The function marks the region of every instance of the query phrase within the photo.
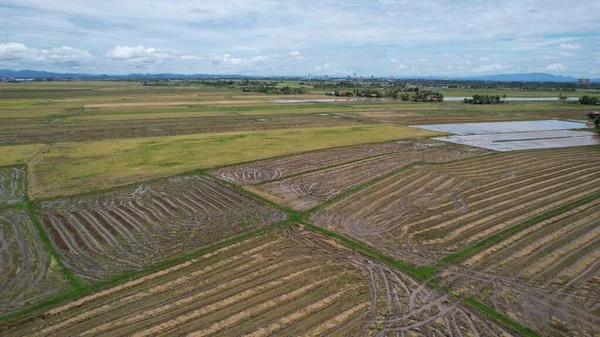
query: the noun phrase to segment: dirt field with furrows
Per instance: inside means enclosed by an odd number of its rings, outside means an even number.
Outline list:
[[[254,186],[251,190],[281,204],[297,210],[306,210],[316,206],[338,194],[367,181],[374,179],[401,167],[418,161],[437,162],[448,161],[486,154],[490,151],[476,148],[450,145],[446,143],[429,141],[401,141],[396,143],[398,147],[396,151],[386,154],[293,177],[279,181]]]
[[[54,244],[61,252],[66,264],[77,274],[88,281],[104,280],[119,274],[142,269],[146,266],[159,262],[245,232],[283,220],[285,215],[279,211],[246,196],[207,177],[193,175],[175,177],[118,189],[95,195],[53,200],[41,203],[37,212],[39,218]]]
[[[68,289],[69,285],[61,273],[56,262],[47,251],[37,231],[28,215],[21,208],[0,209],[0,316],[19,310],[53,296]]]
[[[493,234],[562,205],[600,191],[598,171],[600,157],[596,148],[582,148],[504,154],[490,156],[439,166],[418,166],[382,181],[324,208],[311,216],[312,221],[321,226],[334,229],[363,241],[392,256],[413,258],[423,263],[432,263],[449,254],[473,244]]]
[[[47,310],[28,315],[16,321],[0,324],[0,332],[4,336],[57,336],[70,335],[155,336],[159,335],[218,336],[240,335],[253,336],[319,336],[323,335],[346,336],[508,336],[512,334],[480,315],[465,308],[447,295],[433,290],[399,271],[350,251],[330,239],[299,227],[292,227],[252,238],[197,257],[191,260]]]
[[[298,115],[288,114],[286,115],[249,116],[238,115],[179,118],[120,120],[97,120],[89,121],[85,120],[67,119],[60,117],[47,119],[29,118],[4,120],[0,128],[0,143],[5,145],[38,143],[82,141],[124,138],[129,138],[221,132],[281,129],[303,127],[338,126],[360,124],[359,120],[331,115],[313,114]]]
[[[509,316],[521,319],[523,323],[554,335],[569,333],[587,336],[600,333],[600,198],[536,223],[482,250],[470,255],[462,261],[461,266],[453,267],[442,275],[443,283],[477,298]]]
[[[0,168],[0,206],[15,203],[24,200],[26,192],[26,172],[24,168],[20,167],[11,167],[9,168]]]
[[[263,160],[245,164],[224,167],[210,171],[210,173],[222,179],[238,185],[252,185],[277,179],[284,178],[288,176],[329,166],[342,164],[348,162],[389,153],[395,152],[406,149],[405,141],[396,141],[392,142],[354,146],[315,151],[272,159]],[[434,142],[420,139],[419,143],[428,144]]]

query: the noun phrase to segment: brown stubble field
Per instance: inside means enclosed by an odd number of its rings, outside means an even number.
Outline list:
[[[582,336],[598,330],[599,289],[600,265],[598,261],[598,198],[544,220],[531,222],[529,226],[489,245],[485,249],[464,253],[472,246],[563,206],[600,193],[597,170],[599,157],[597,147],[551,150],[503,154],[481,157],[450,164],[417,166],[379,182],[323,208],[310,216],[311,222],[354,238],[401,260],[409,260],[422,265],[438,265],[441,284],[463,294],[472,296],[509,317],[551,335],[576,332]],[[464,260],[458,265],[444,263],[462,255]]]
[[[446,143],[424,140],[405,140],[389,143],[384,143],[369,149],[368,155],[360,152],[361,148],[350,148],[328,151],[312,154],[329,160],[319,169],[313,169],[314,163],[309,160],[315,158],[318,162],[318,157],[309,157],[303,154],[291,157],[224,168],[212,172],[226,180],[243,184],[254,183],[254,186],[246,186],[249,190],[274,201],[282,205],[298,211],[304,211],[314,207],[327,200],[356,186],[379,177],[410,164],[418,162],[441,162],[461,159],[486,154],[486,150],[450,145]],[[281,168],[289,163],[299,163],[290,170]],[[344,158],[343,153],[353,153],[352,157]],[[292,172],[297,172],[292,178],[285,178]],[[339,153],[339,160],[334,156]],[[300,174],[307,171],[310,173]]]
[[[75,274],[90,282],[105,280],[117,275],[142,269],[147,266],[160,262],[246,232],[284,220],[286,215],[279,211],[239,193],[205,176],[192,175],[168,178],[153,182],[134,185],[84,197],[57,199],[41,203],[37,215],[53,243],[59,249],[65,262]]]
[[[502,153],[430,140],[439,134],[407,126],[414,124],[581,118],[586,108],[569,102],[515,102],[494,106],[471,106],[459,102],[419,103],[380,100],[327,103],[270,103],[274,99],[324,98],[316,89],[305,95],[267,95],[201,86],[142,86],[140,82],[99,82],[0,83],[0,186],[0,336],[124,335],[315,336],[592,336],[600,333],[600,271],[598,146]]]
[[[510,332],[460,304],[450,296],[432,289],[398,270],[357,254],[326,237],[307,230],[300,226],[294,226],[231,245],[163,270],[40,313],[23,322],[18,321],[0,326],[3,335],[58,336],[68,334],[125,336],[186,335],[193,336],[228,335],[266,336],[275,334],[279,336],[319,336],[327,334],[338,335],[383,336],[396,335],[395,331],[406,331],[425,336],[455,334],[495,336],[507,336]]]

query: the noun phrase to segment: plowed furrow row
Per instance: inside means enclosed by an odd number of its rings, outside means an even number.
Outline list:
[[[282,220],[284,215],[279,211],[252,199],[209,178],[201,176],[185,176],[166,179],[133,187],[128,187],[91,196],[50,201],[42,204],[39,211],[44,227],[48,229],[52,239],[58,248],[64,252],[66,263],[74,268],[74,272],[89,280],[107,279],[126,270],[132,271],[182,253]]]
[[[0,316],[23,309],[45,299],[49,298],[67,290],[69,285],[62,275],[56,271],[55,262],[42,242],[31,220],[24,210],[19,208],[0,210]]]
[[[24,200],[26,192],[25,190],[26,182],[26,172],[24,168],[20,167],[12,167],[8,168],[0,168],[0,206],[7,204],[12,204]]]

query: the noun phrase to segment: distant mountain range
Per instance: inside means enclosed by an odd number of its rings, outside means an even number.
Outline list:
[[[464,77],[459,79],[470,80],[492,81],[505,82],[576,82],[577,78],[569,76],[562,76],[545,73],[518,73],[514,74],[509,74],[489,75],[474,77]],[[592,82],[599,82],[600,79],[591,79]]]
[[[77,78],[104,79],[114,78],[119,79],[131,78],[142,79],[186,78],[225,78],[230,79],[251,78],[256,76],[235,75],[197,74],[189,75],[169,73],[153,74],[146,74],[136,73],[121,75],[110,75],[104,74],[100,75],[81,73],[60,73],[32,70],[16,70],[0,69],[0,77],[5,78],[27,79],[38,78],[72,79]],[[493,81],[500,82],[553,82],[572,83],[577,81],[577,78],[569,76],[562,76],[545,73],[518,73],[514,74],[504,74],[449,78],[451,80]],[[438,76],[428,76],[426,77],[409,77],[412,79],[422,79],[439,80],[447,77]],[[596,83],[600,82],[600,78],[590,80]],[[289,76],[289,78],[301,78],[296,76]],[[281,78],[286,76],[268,76]],[[403,77],[395,77],[400,80]]]
[[[189,75],[168,73],[154,74],[148,74],[134,73],[122,75],[111,75],[103,74],[99,75],[95,74],[79,73],[60,73],[32,70],[18,70],[18,71],[6,69],[0,69],[0,77],[5,78],[25,79],[40,78],[70,79],[77,78],[92,78],[96,79],[121,78],[157,79],[166,78],[245,78],[248,76],[238,75],[226,75],[204,74],[199,74]]]

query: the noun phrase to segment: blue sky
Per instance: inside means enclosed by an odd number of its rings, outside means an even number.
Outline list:
[[[0,16],[4,19],[0,29],[0,68],[119,74],[134,72],[161,72],[266,75],[331,75],[396,76],[401,77],[434,75],[459,76],[522,72],[545,72],[562,75],[600,77],[600,0],[518,0],[493,1],[477,0],[424,0],[420,1],[398,0],[181,0],[177,1],[123,0],[0,0]]]

